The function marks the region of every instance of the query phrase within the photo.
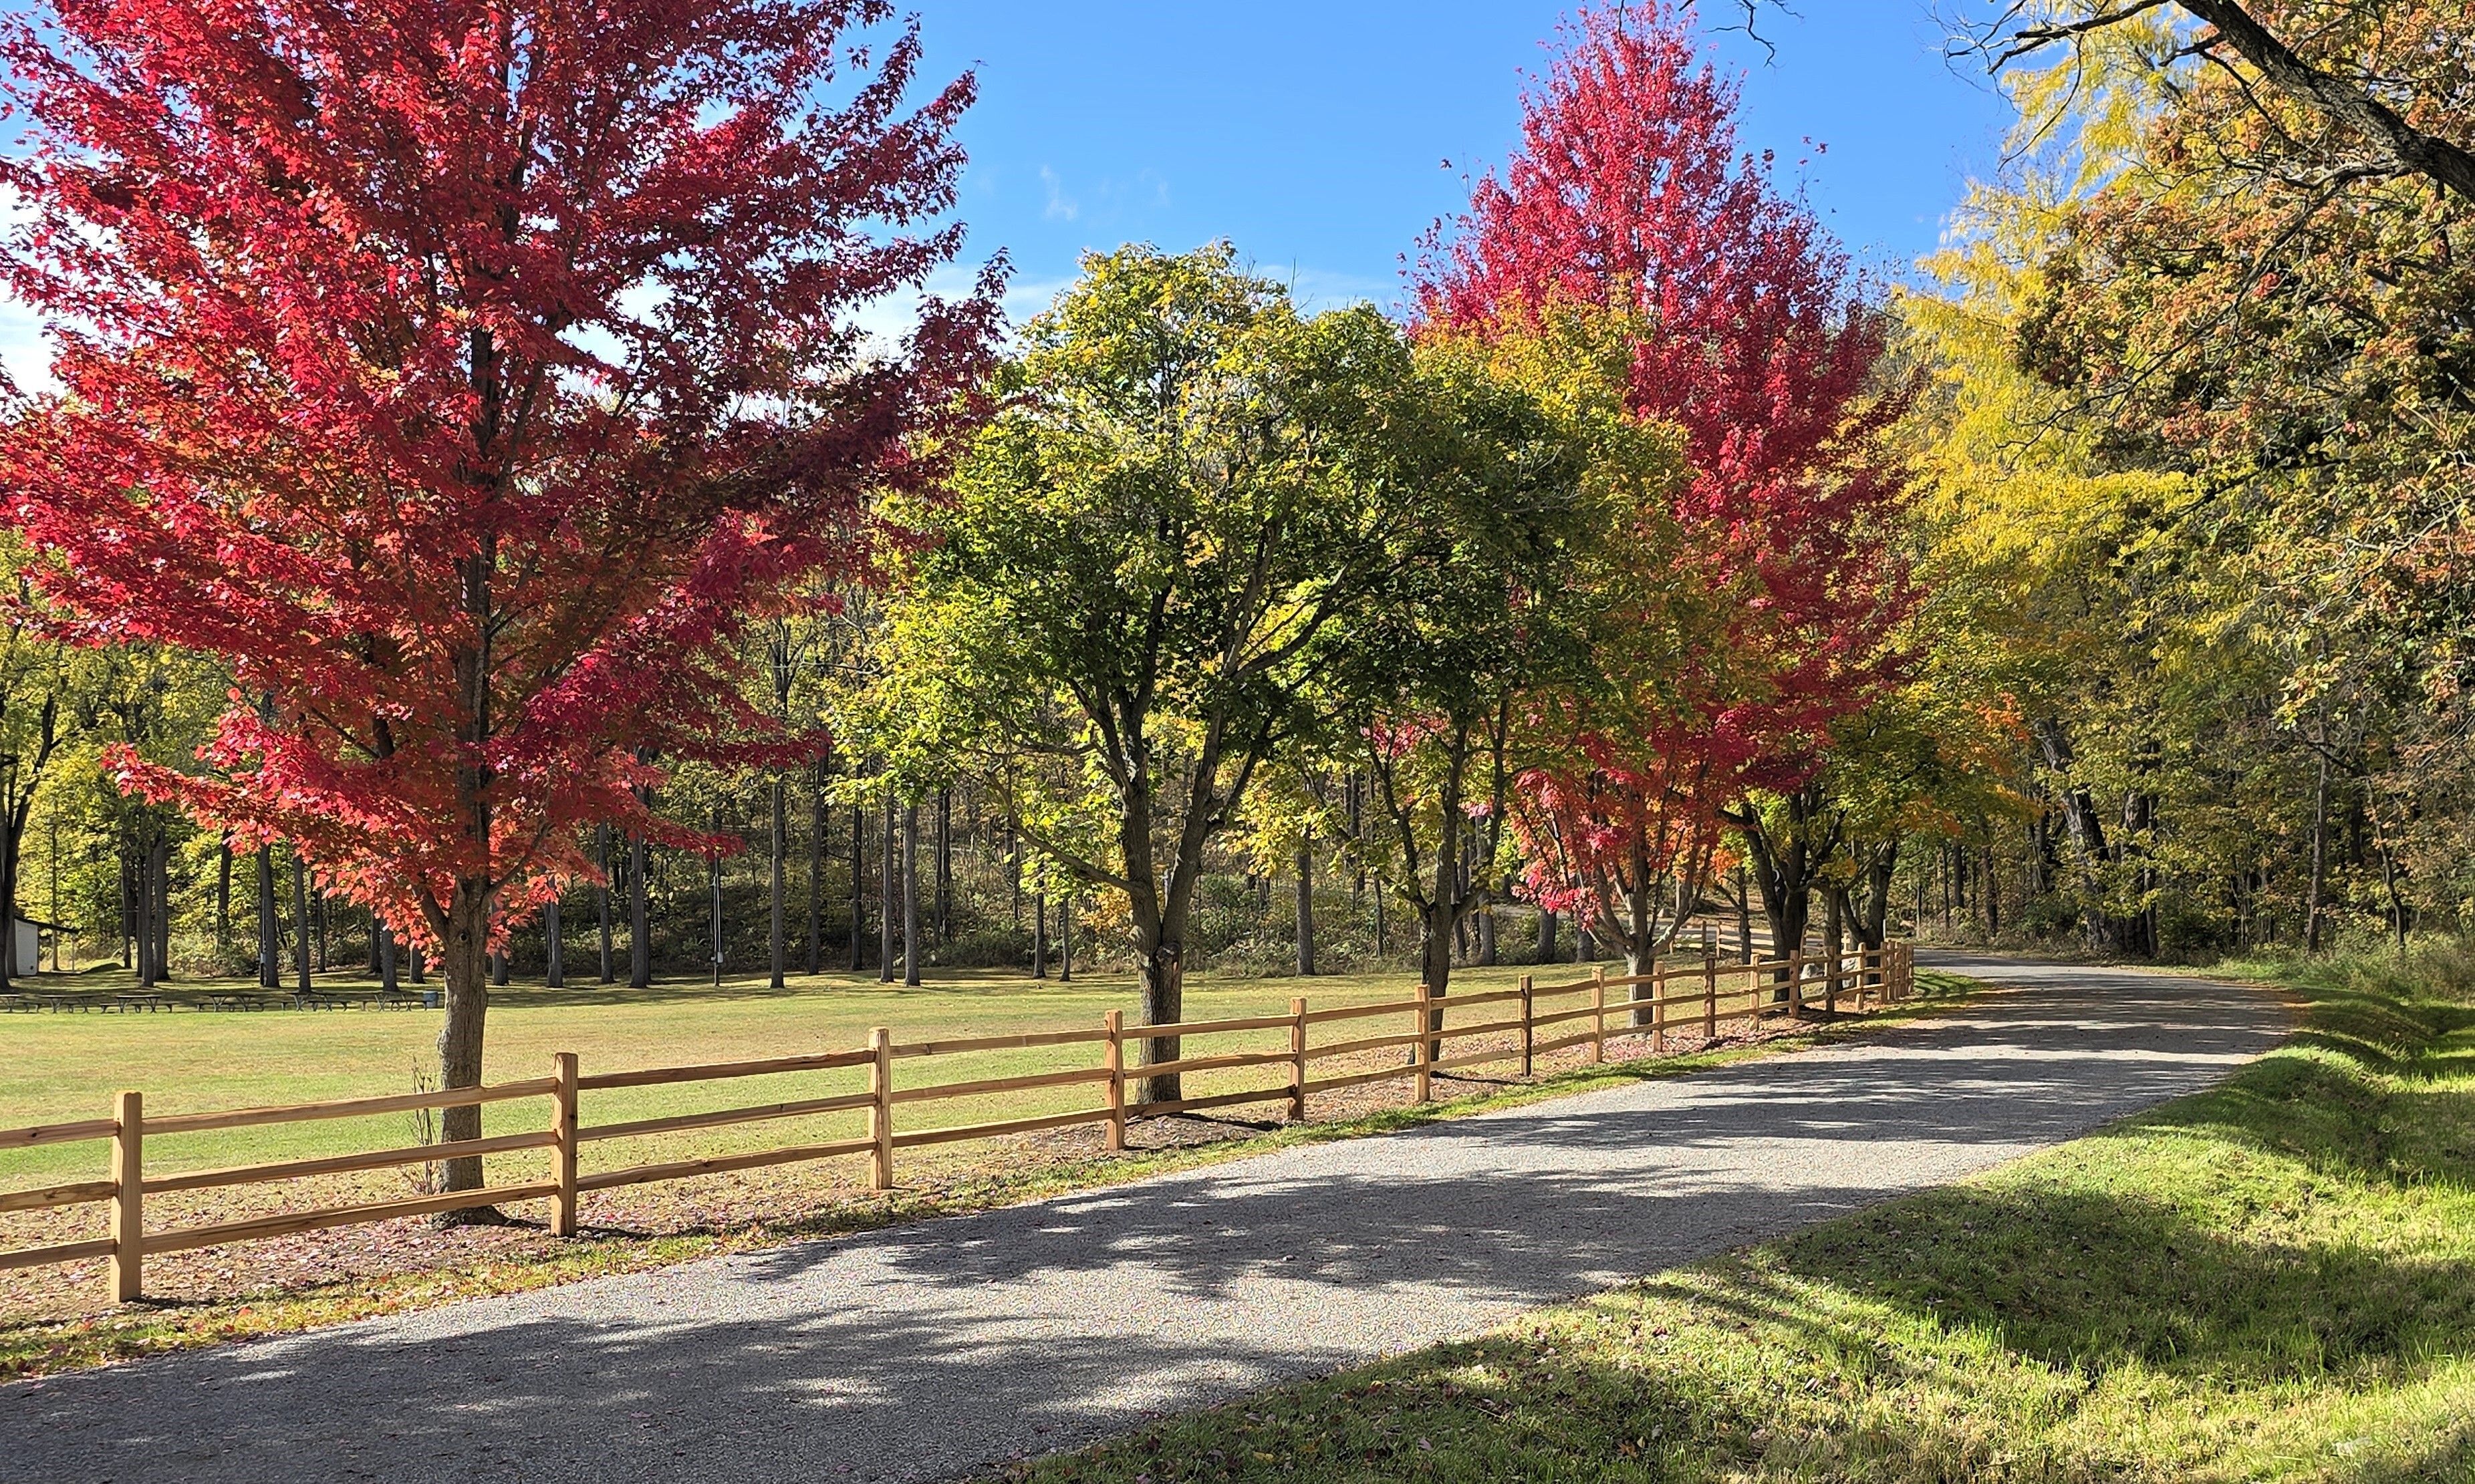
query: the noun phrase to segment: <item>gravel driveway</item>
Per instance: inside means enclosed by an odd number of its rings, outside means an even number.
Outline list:
[[[1512,1315],[1986,1168],[2210,1083],[2277,1043],[2288,1021],[2267,996],[2193,981],[1943,956],[1931,961],[2010,987],[1967,1011],[1846,1044],[1370,1138],[1296,1150],[1023,1206],[0,1388],[0,1481],[254,1484],[274,1480],[773,1481],[950,1479],[1022,1454],[1085,1444],[1167,1412],[1476,1330]]]

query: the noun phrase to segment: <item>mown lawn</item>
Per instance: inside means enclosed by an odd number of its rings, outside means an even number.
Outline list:
[[[871,1027],[891,1027],[897,1041],[1096,1027],[1109,1009],[1139,1021],[1137,985],[1127,976],[1085,977],[1067,985],[985,972],[907,987],[851,975],[796,976],[779,992],[758,979],[656,986],[651,989],[515,985],[493,992],[484,1080],[506,1083],[548,1076],[553,1051],[576,1051],[586,1075],[640,1067],[749,1060],[865,1047]],[[140,1088],[151,1115],[405,1093],[433,1063],[438,1011],[364,1010],[208,1013],[186,1009],[158,1013],[23,1013],[0,1015],[0,1129],[110,1116],[115,1088]],[[287,1159],[416,1142],[404,1114],[150,1139],[150,1173]],[[586,1093],[581,1115],[588,1126],[862,1090],[865,1073],[853,1070]],[[1286,1012],[1292,993],[1319,1007],[1409,996],[1414,977],[1393,974],[1288,980],[1191,980],[1187,990],[1188,1019]],[[862,1114],[748,1125],[588,1146],[586,1169],[857,1134]],[[901,1062],[896,1085],[993,1078],[1099,1063],[1097,1046],[1077,1045]],[[905,1108],[901,1127],[925,1128],[1097,1105],[1093,1088],[1066,1087]],[[0,1187],[93,1178],[106,1157],[101,1144],[48,1146],[0,1155]],[[547,1103],[531,1099],[485,1108],[487,1132],[545,1127]],[[1455,983],[1470,991],[1511,985],[1523,969],[1467,969]],[[528,1179],[521,1156],[508,1157],[506,1180]],[[1268,1050],[1283,1032],[1255,1036]]]
[[[1945,1481],[2239,1480],[2444,1481],[2475,1478],[2475,967],[2460,953],[2433,949],[2411,964],[2234,965],[2296,986],[2308,1027],[2292,1043],[2214,1090],[2005,1168],[1596,1299],[1541,1312],[1496,1333],[1262,1396],[1006,1475],[1034,1484],[1286,1479],[1490,1481],[1810,1480]]]

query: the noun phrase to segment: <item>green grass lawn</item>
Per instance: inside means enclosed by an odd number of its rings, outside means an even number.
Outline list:
[[[492,994],[484,1080],[504,1083],[548,1076],[553,1051],[576,1052],[583,1073],[766,1058],[865,1047],[871,1027],[891,1027],[897,1041],[1096,1027],[1113,1008],[1139,1021],[1137,985],[1127,976],[1083,977],[1068,985],[989,972],[941,980],[914,989],[849,975],[796,977],[779,992],[758,979],[630,989],[511,985]],[[208,1013],[185,1009],[164,1013],[0,1014],[0,1129],[110,1116],[115,1088],[140,1088],[151,1115],[394,1094],[412,1090],[418,1072],[433,1065],[439,1012],[375,1010]],[[148,1168],[154,1173],[314,1156],[414,1142],[404,1114],[149,1138]],[[580,1115],[587,1126],[863,1090],[865,1071],[851,1070],[585,1093]],[[1188,1020],[1286,1012],[1293,993],[1320,1008],[1412,995],[1414,978],[1395,974],[1287,980],[1190,980],[1186,996]],[[588,1144],[585,1170],[857,1135],[864,1114],[848,1113]],[[1099,1065],[1096,1044],[900,1061],[897,1087]],[[1097,1087],[1072,1086],[905,1107],[896,1113],[900,1129],[941,1127],[1098,1106]],[[101,1143],[46,1146],[0,1155],[0,1189],[97,1176],[106,1156]],[[502,1133],[547,1126],[548,1103],[534,1099],[485,1107],[485,1132]],[[1455,985],[1469,992],[1512,985],[1519,967],[1457,973]],[[1196,1044],[1196,1052],[1286,1047],[1285,1031]],[[1243,1073],[1193,1078],[1194,1091],[1238,1085]],[[538,1156],[508,1156],[503,1178],[522,1180]],[[1370,1034],[1344,1022],[1332,1035]]]
[[[1287,1479],[1488,1481],[1810,1480],[1955,1481],[2223,1480],[2444,1481],[2475,1478],[2475,964],[2438,949],[2404,968],[2382,962],[2232,965],[2295,985],[2307,1005],[2307,1029],[2292,1043],[2217,1088],[1999,1170],[1599,1298],[1536,1313],[1499,1332],[1244,1400],[1007,1475],[1038,1484]]]

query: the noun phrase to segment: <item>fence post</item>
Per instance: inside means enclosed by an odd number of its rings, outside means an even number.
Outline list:
[[[114,1246],[107,1268],[113,1302],[129,1302],[140,1297],[142,1289],[142,1165],[143,1115],[142,1093],[125,1089],[116,1096],[116,1127],[111,1146],[110,1172],[115,1190],[110,1216],[110,1236]]]
[[[1715,939],[1705,934],[1703,974],[1705,995],[1714,1005],[1717,997],[1717,961]],[[1758,1032],[1762,1009],[1761,997],[1756,992],[1752,1001],[1752,1019],[1754,1031]]]
[[[1605,976],[1604,966],[1594,966],[1593,993],[1594,1026],[1591,1053],[1592,1064],[1604,1064],[1605,1036]]]
[[[1105,1031],[1104,1064],[1108,1074],[1106,1090],[1109,1115],[1105,1129],[1105,1148],[1112,1153],[1122,1152],[1126,1146],[1126,1105],[1123,1021],[1123,1010],[1113,1010],[1104,1014]]]
[[[576,1233],[578,1168],[578,1058],[574,1052],[558,1052],[553,1056],[552,1133],[555,1141],[552,1147],[553,1174],[557,1187],[552,1209],[551,1233],[559,1237],[574,1237]]]
[[[1789,954],[1787,961],[1792,1015],[1801,1020],[1804,1011],[1804,1005],[1801,975],[1802,963],[1801,946]]]
[[[1654,984],[1651,1007],[1652,1042],[1654,1053],[1664,1053],[1667,1048],[1668,997],[1665,992],[1667,985],[1663,978]]]
[[[1520,1077],[1528,1081],[1533,1076],[1534,1047],[1534,1009],[1533,994],[1534,979],[1532,975],[1526,974],[1520,977],[1518,984],[1521,1009]]]
[[[1303,1124],[1306,1120],[1307,1036],[1306,1003],[1304,998],[1292,998],[1290,1014],[1289,1113],[1292,1121]]]
[[[1835,1020],[1837,1012],[1836,1000],[1840,980],[1841,955],[1839,950],[1833,948],[1826,959],[1825,988],[1826,1019]]]
[[[1705,1045],[1716,1040],[1716,1008],[1717,998],[1715,977],[1704,982],[1703,1033]]]
[[[893,1077],[890,1029],[881,1027],[870,1030],[870,1046],[872,1056],[870,1089],[873,1099],[870,1110],[870,1134],[872,1141],[872,1189],[882,1192],[893,1188]]]
[[[1431,1009],[1433,998],[1432,986],[1422,981],[1418,987],[1415,1013],[1417,1020],[1417,1038],[1413,1044],[1414,1083],[1415,1102],[1424,1104],[1431,1100],[1433,1052],[1434,1044],[1432,1035]]]

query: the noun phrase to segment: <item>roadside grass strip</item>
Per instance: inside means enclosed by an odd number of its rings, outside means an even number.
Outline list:
[[[2296,993],[2303,1026],[2292,1041],[2218,1087],[1971,1180],[1518,1321],[1500,1330],[1163,1423],[1127,1439],[1014,1468],[1017,1484],[1129,1484],[1276,1479],[1492,1481],[1804,1480],[1959,1481],[2229,1480],[2446,1481],[2475,1479],[2475,980],[2463,954],[2433,949],[2408,963],[2238,964]]]

